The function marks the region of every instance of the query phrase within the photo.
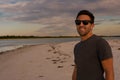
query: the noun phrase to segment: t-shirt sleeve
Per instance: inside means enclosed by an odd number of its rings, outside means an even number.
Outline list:
[[[104,59],[112,58],[113,57],[111,48],[107,41],[103,39],[102,39],[98,41],[98,56],[100,60],[106,60]]]

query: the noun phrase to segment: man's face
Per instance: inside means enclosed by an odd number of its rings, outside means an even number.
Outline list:
[[[92,30],[94,26],[94,24],[89,22],[90,20],[91,21],[90,17],[87,15],[81,15],[77,18],[78,22],[80,19],[81,23],[78,25],[76,25],[77,29],[78,32],[80,36],[85,36],[91,32],[92,32]],[[88,24],[84,24],[83,20],[84,22],[84,20],[87,21],[88,21]]]

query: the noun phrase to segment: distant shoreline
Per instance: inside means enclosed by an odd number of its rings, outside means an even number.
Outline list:
[[[39,38],[79,38],[81,36],[0,36],[0,39],[25,39],[34,38],[32,39]],[[102,37],[120,37],[120,36],[99,36]]]

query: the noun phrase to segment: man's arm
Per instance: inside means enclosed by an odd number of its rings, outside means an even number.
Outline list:
[[[77,72],[77,68],[75,64],[72,76],[72,80],[76,80]]]
[[[102,61],[102,65],[105,72],[105,80],[114,80],[114,76],[113,63],[113,58],[108,58],[110,59],[106,59]]]

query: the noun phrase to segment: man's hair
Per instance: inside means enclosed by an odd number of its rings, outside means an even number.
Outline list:
[[[77,15],[76,19],[81,15],[88,15],[90,18],[92,22],[93,23],[94,23],[94,19],[95,19],[93,14],[89,11],[87,10],[81,10]]]

